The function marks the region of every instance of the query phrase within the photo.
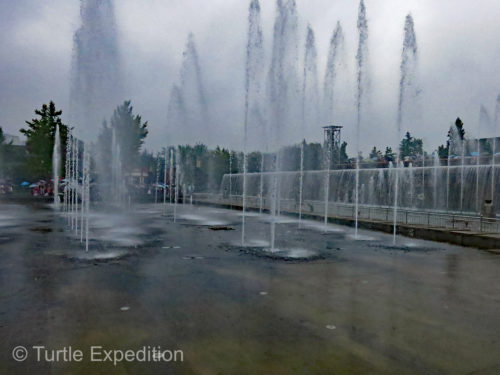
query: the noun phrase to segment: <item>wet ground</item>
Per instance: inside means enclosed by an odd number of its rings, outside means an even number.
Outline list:
[[[500,256],[486,252],[399,237],[395,246],[390,235],[362,230],[356,238],[351,228],[330,225],[326,231],[321,222],[303,222],[300,227],[294,219],[281,218],[276,226],[276,249],[269,250],[269,217],[253,214],[247,217],[246,246],[241,246],[241,212],[179,205],[175,224],[170,206],[164,216],[161,206],[137,206],[129,213],[107,212],[91,214],[90,251],[86,254],[79,238],[68,226],[66,218],[47,206],[2,204],[0,208],[0,374],[356,374],[500,374]],[[184,362],[120,362],[116,366],[108,362],[91,363],[88,353],[91,345],[116,350],[137,350],[147,346],[183,350]],[[84,361],[37,362],[32,349],[36,344],[53,350],[71,346],[84,352]],[[12,360],[12,349],[19,345],[28,347],[29,358],[22,363]]]

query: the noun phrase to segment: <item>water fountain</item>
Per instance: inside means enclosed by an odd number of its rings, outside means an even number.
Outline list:
[[[355,238],[358,234],[359,196],[359,191],[360,147],[359,141],[361,136],[362,114],[366,86],[367,74],[366,68],[368,51],[368,25],[366,17],[366,10],[364,0],[360,0],[358,14],[357,26],[359,39],[356,58],[357,66],[357,84],[356,107],[356,112],[357,116],[356,121],[356,139],[355,143],[356,156],[355,195]]]
[[[171,206],[173,202],[173,191],[172,186],[173,188],[174,174],[174,149],[170,149],[170,159],[169,178],[169,201]]]
[[[228,176],[223,178],[221,192],[230,194],[220,198],[225,204],[242,206],[241,244],[247,247],[249,209],[270,212],[270,246],[272,251],[284,245],[277,246],[280,214],[289,211],[298,214],[300,227],[307,210],[322,217],[325,232],[330,215],[353,215],[355,226],[355,238],[358,238],[359,219],[382,207],[387,223],[392,221],[394,242],[398,223],[404,215],[398,215],[398,210],[441,210],[471,212],[471,206],[466,198],[470,192],[468,181],[475,178],[475,212],[480,211],[480,200],[486,195],[480,188],[481,181],[491,181],[491,195],[495,195],[495,156],[489,167],[481,164],[479,154],[473,171],[468,160],[467,141],[462,139],[451,146],[460,158],[447,158],[446,165],[441,165],[437,152],[427,163],[425,154],[403,162],[398,150],[392,168],[365,168],[360,159],[360,142],[368,112],[369,62],[369,34],[365,2],[360,0],[357,23],[358,41],[356,55],[356,91],[354,131],[355,170],[347,162],[343,171],[331,167],[332,157],[324,147],[324,168],[320,171],[308,170],[307,143],[302,142],[319,124],[339,119],[341,110],[336,98],[345,79],[342,75],[345,66],[344,33],[340,22],[336,23],[329,44],[324,82],[318,82],[318,53],[313,29],[308,24],[305,35],[305,43],[299,43],[299,22],[295,0],[277,0],[269,63],[265,60],[260,4],[258,0],[250,0],[248,11],[248,30],[246,47],[243,152],[230,151]],[[108,89],[109,81],[93,87],[85,85],[94,81],[98,64],[116,62],[117,70],[110,80],[122,80],[118,75],[120,65],[113,14],[110,0],[82,0],[82,26],[75,36],[74,82],[72,89],[72,103],[81,103],[81,98],[96,92],[96,98]],[[178,81],[172,85],[168,106],[167,131],[170,144],[212,143],[215,134],[212,130],[200,59],[192,33],[188,35]],[[401,55],[396,136],[400,142],[402,130],[411,129],[409,120],[419,92],[417,81],[417,47],[413,18],[409,13],[405,20],[403,47]],[[193,200],[190,156],[173,147],[157,158],[154,202],[158,204],[158,189],[160,185],[161,163],[165,165],[163,172],[163,215],[167,209],[167,176],[169,187],[169,202],[173,203],[174,223],[177,219],[178,203]],[[84,145],[83,168],[79,164],[78,150],[83,144],[76,140],[76,133],[67,149],[67,187],[64,200],[70,221],[82,238],[85,207],[87,203],[85,161],[87,149]],[[126,152],[114,129],[110,128],[111,150],[109,163],[116,207],[121,207],[126,197],[124,191],[125,172],[122,157]],[[112,45],[111,52],[91,66],[83,66],[91,50],[99,51],[102,46],[90,37],[100,35]],[[260,151],[260,171],[254,160],[249,173],[249,158],[253,151]],[[100,16],[90,23],[87,12],[94,12]],[[100,31],[99,26],[106,19],[113,20]],[[91,108],[99,105],[88,102],[82,107]],[[112,96],[121,92],[120,83]],[[81,133],[81,122],[76,121],[77,129]],[[212,173],[209,160],[208,175]]]
[[[173,85],[168,106],[167,119],[167,137],[171,145],[175,144],[194,144],[200,141],[211,144],[217,142],[216,136],[210,126],[211,124],[202,74],[202,70],[195,42],[194,35],[190,32],[183,55],[182,65],[180,71],[180,85]],[[178,132],[180,126],[184,131]]]
[[[54,207],[59,210],[60,204],[59,192],[60,166],[61,147],[60,142],[60,133],[59,126],[60,125],[56,124],[56,128],[54,140],[54,144],[52,161],[53,179],[53,183]]]
[[[492,142],[492,147],[491,145],[492,152],[491,171],[492,175],[491,180],[491,199],[493,205],[495,201],[495,188],[496,184],[495,177],[495,171],[497,148],[497,139],[493,137]],[[494,121],[494,127],[495,131],[494,134],[496,135],[500,129],[500,94],[499,94],[496,101]]]
[[[323,115],[322,122],[326,124],[331,122],[335,114],[334,109],[335,89],[337,81],[338,70],[343,62],[344,54],[344,36],[342,27],[340,21],[338,21],[331,37],[324,80],[323,93]]]
[[[84,159],[84,185],[83,185],[85,200],[84,212],[85,220],[85,249],[87,253],[89,249],[89,227],[90,205],[90,154],[87,149],[87,146],[85,146]]]
[[[175,185],[174,206],[174,224],[177,220],[177,206],[179,198],[179,193],[180,175],[181,171],[180,170],[180,153],[179,148],[177,148],[175,154]]]
[[[317,129],[320,123],[319,96],[319,90],[317,64],[317,53],[315,43],[315,38],[314,33],[310,25],[308,25],[305,46],[305,50],[303,66],[302,93],[302,119],[301,130],[299,133],[301,139],[311,132]]]
[[[159,181],[161,170],[161,160],[159,155],[158,153],[157,158],[156,175],[155,194],[155,206],[158,202],[158,195]]]
[[[168,154],[167,149],[164,149],[164,165],[163,184],[163,215],[166,215],[166,201],[167,183],[167,178]]]
[[[417,93],[414,87],[415,74],[417,63],[417,46],[416,37],[414,29],[414,22],[412,16],[408,14],[405,21],[403,46],[402,51],[400,69],[399,97],[398,102],[397,125],[397,143],[401,138],[401,132],[404,120],[405,108],[408,100],[413,101]],[[397,157],[396,161],[398,166],[395,177],[394,200],[393,231],[393,241],[396,242],[397,222],[397,218],[400,170],[399,165],[401,157],[398,145]],[[409,92],[411,90],[414,92]]]
[[[280,177],[281,165],[280,148],[287,143],[296,139],[299,132],[299,127],[303,124],[298,124],[297,108],[300,108],[298,94],[298,44],[297,27],[298,23],[295,0],[278,0],[273,35],[271,62],[268,78],[268,98],[271,129],[268,132],[268,148],[276,153],[270,169],[276,172],[273,177],[270,191],[271,207],[271,250],[275,249],[275,236],[276,218],[280,209]]]
[[[303,195],[303,191],[304,171],[304,148],[305,142],[301,142],[300,157],[300,169],[299,190],[299,227],[300,229],[302,218],[302,213]]]
[[[330,193],[330,175],[331,153],[331,144],[326,144],[324,155],[324,168],[326,172],[324,174],[324,231],[327,232],[328,218],[329,197]]]
[[[481,145],[480,141],[483,129],[489,129],[491,126],[491,120],[487,110],[484,105],[481,105],[480,109],[478,125],[476,147],[476,154],[477,152],[476,159],[476,210],[479,214],[481,211],[481,204],[479,198],[480,196],[479,189],[480,164],[481,160]]]
[[[438,210],[438,200],[439,202],[438,195],[438,174],[441,169],[440,166],[441,165],[438,152],[436,150],[433,154],[433,200],[434,204],[433,206],[434,210]]]
[[[80,137],[85,140],[92,140],[98,132],[103,118],[107,118],[109,114],[123,98],[121,64],[117,28],[115,18],[113,0],[81,0],[80,14],[81,18],[81,25],[74,35],[73,60],[71,68],[72,77],[70,99],[70,119]]]

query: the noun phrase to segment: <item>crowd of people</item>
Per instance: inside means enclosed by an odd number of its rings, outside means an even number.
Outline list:
[[[36,197],[39,196],[46,197],[55,195],[54,194],[54,187],[52,182],[48,183],[43,180],[41,180],[36,183],[30,185],[31,189],[31,194]]]

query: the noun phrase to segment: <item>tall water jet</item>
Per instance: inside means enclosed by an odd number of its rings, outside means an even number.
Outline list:
[[[416,37],[414,29],[414,22],[411,14],[408,14],[405,20],[403,45],[401,58],[400,71],[399,94],[398,102],[397,125],[397,133],[396,131],[398,149],[397,152],[397,166],[395,180],[394,203],[393,228],[393,242],[396,243],[397,221],[398,198],[399,188],[399,176],[400,172],[399,163],[401,156],[399,146],[400,141],[405,109],[408,99],[415,99],[416,93],[412,96],[409,92],[414,84],[414,78],[417,60],[417,46]]]
[[[233,167],[232,162],[233,158],[233,154],[230,150],[229,153],[229,193],[228,193],[230,209],[232,209],[232,171]]]
[[[60,161],[61,154],[60,137],[60,133],[59,126],[60,125],[56,124],[56,128],[54,141],[54,145],[52,159],[53,181],[53,185],[54,205],[57,210],[60,206],[59,191],[59,187]]]
[[[179,197],[180,172],[180,155],[179,148],[177,148],[175,154],[175,187],[174,208],[174,223],[176,222],[177,214],[177,205]]]
[[[422,150],[422,156],[421,154],[422,160],[422,186],[421,184],[422,190],[421,196],[422,198],[421,200],[422,204],[422,208],[424,208],[426,203],[425,186],[426,181],[425,178],[425,170],[426,172],[425,165],[425,160],[426,156],[425,151]]]
[[[90,205],[90,152],[87,151],[87,147],[85,147],[84,158],[84,185],[85,205],[85,248],[88,253],[89,246],[89,227]]]
[[[328,219],[329,197],[330,188],[330,184],[331,150],[331,146],[330,142],[325,142],[324,159],[325,178],[324,185],[324,231],[327,232]]]
[[[304,151],[305,141],[303,141],[302,143],[301,141],[300,156],[300,166],[299,187],[299,228],[301,227],[302,217],[302,213],[303,191],[304,169]]]
[[[355,185],[355,235],[357,238],[358,232],[358,217],[359,195],[359,171],[360,167],[359,163],[360,143],[359,145],[360,135],[360,131],[362,119],[362,115],[365,93],[367,71],[366,67],[368,55],[368,25],[366,17],[366,8],[363,0],[360,0],[358,15],[357,26],[359,37],[356,57],[357,67],[357,85],[356,108],[357,112],[356,129],[356,162]]]
[[[489,129],[491,126],[491,119],[489,115],[487,110],[483,104],[480,107],[478,127],[477,133],[476,150],[477,155],[476,156],[476,210],[479,214],[481,211],[480,196],[479,192],[480,176],[481,146],[480,141],[482,133],[485,129]]]
[[[174,148],[170,149],[170,157],[169,176],[169,200],[171,206],[173,202],[173,195],[174,191],[173,191],[174,171]]]
[[[276,17],[273,32],[273,37],[271,61],[268,77],[268,99],[270,118],[269,124],[268,139],[271,148],[275,150],[286,144],[297,140],[300,115],[296,110],[300,110],[300,104],[298,96],[298,52],[297,33],[298,21],[295,0],[277,0]]]
[[[440,169],[440,162],[439,155],[437,151],[433,152],[433,185],[432,183],[433,189],[433,202],[434,210],[438,210],[438,181],[439,183],[438,177],[438,173]]]
[[[167,175],[168,157],[168,153],[166,147],[164,150],[164,165],[163,184],[163,215],[166,215],[166,201],[167,183]]]
[[[91,140],[98,132],[102,119],[107,117],[118,103],[122,101],[122,79],[117,30],[115,19],[113,0],[81,0],[80,7],[81,26],[74,34],[73,46],[72,77],[70,99],[70,113],[71,123],[76,125],[76,131],[82,139]]]
[[[72,189],[72,194],[71,217],[71,229],[74,229],[75,223],[75,216],[77,201],[77,184],[78,168],[77,170],[78,141],[76,137],[73,137],[72,142],[73,140],[72,153],[72,183],[71,181]]]
[[[375,200],[374,196],[375,192],[375,185],[374,176],[370,176],[368,186],[368,202],[366,202],[370,205],[374,205],[375,204]]]
[[[187,119],[186,114],[187,112],[182,91],[178,85],[174,84],[171,90],[167,110],[167,138],[170,145],[174,145],[175,142],[181,144],[184,139],[179,139],[180,133],[179,135],[178,129],[187,127]]]
[[[216,143],[214,132],[212,131],[202,73],[199,57],[195,42],[194,35],[190,32],[183,55],[183,59],[180,71],[180,84],[173,86],[168,107],[167,130],[167,136],[171,145],[176,144],[193,144],[197,142],[202,141],[209,144]],[[182,132],[177,131],[182,128]]]
[[[466,148],[465,143],[465,138],[461,138],[460,141],[461,154],[460,157],[461,161],[460,176],[460,212],[463,212],[464,187],[465,182],[464,177],[465,177],[464,173],[465,161],[465,150]]]
[[[300,113],[296,111],[301,108],[298,98],[298,73],[297,68],[298,60],[297,27],[298,21],[295,0],[277,0],[277,12],[274,27],[270,70],[268,76],[268,100],[270,117],[268,133],[268,144],[270,149],[276,153],[273,165],[270,169],[276,172],[272,178],[270,194],[271,202],[271,249],[275,249],[275,224],[277,213],[279,209],[279,196],[281,161],[279,149],[287,143],[297,140],[299,134],[300,120]]]
[[[491,200],[493,205],[495,201],[495,194],[495,177],[496,155],[497,151],[496,148],[497,140],[496,138],[498,134],[500,126],[500,93],[497,98],[495,109],[494,128],[494,132],[492,140],[492,151],[491,182]]]
[[[157,155],[156,178],[155,195],[155,204],[159,203],[158,202],[158,193],[159,181],[161,170],[161,160],[159,152]]]
[[[260,175],[259,192],[259,212],[261,215],[263,211],[263,207],[264,193],[263,195],[264,189],[264,161],[265,161],[264,157],[264,153],[261,153]]]
[[[300,132],[300,136],[302,140],[309,132],[314,132],[319,125],[319,89],[318,82],[317,59],[317,53],[315,43],[315,38],[314,33],[310,25],[308,25],[305,46],[303,73],[302,98],[302,124]]]
[[[82,169],[82,183],[81,194],[80,217],[80,242],[83,242],[84,225],[84,221],[86,202],[87,197],[86,194],[86,160],[88,151],[85,142],[83,142],[83,146]]]
[[[80,147],[79,141],[76,137],[75,139],[75,148],[76,152],[75,157],[75,173],[76,171],[75,178],[75,196],[74,211],[75,233],[78,234],[78,206],[79,184],[79,173],[80,169],[79,162],[80,158],[79,153],[79,145]]]
[[[413,163],[409,163],[408,173],[409,177],[410,191],[410,205],[409,205],[412,209],[414,206],[414,176]]]
[[[246,53],[245,86],[245,103],[244,126],[243,175],[242,220],[242,246],[245,242],[245,222],[246,206],[247,184],[247,175],[248,163],[247,156],[249,144],[249,127],[252,131],[252,134],[257,134],[261,136],[261,141],[264,141],[264,130],[261,111],[261,97],[260,93],[261,83],[263,76],[264,57],[263,40],[260,18],[260,5],[258,0],[252,0],[249,7],[248,24],[248,37]]]
[[[265,58],[263,42],[263,34],[261,24],[261,8],[258,0],[251,0],[249,6],[245,72],[245,104],[244,139],[246,139],[246,147],[253,150],[262,149],[262,146],[266,139],[266,133],[264,117],[265,115],[263,88],[265,72]]]
[[[465,133],[460,125],[462,120],[457,119],[455,123],[451,126],[449,131],[448,150],[447,164],[446,175],[446,209],[449,210],[450,208],[451,188],[452,190],[451,181],[451,172],[452,160],[464,155],[464,137]],[[461,178],[461,187],[463,187],[463,182]],[[463,156],[462,159],[462,164],[463,162]]]
[[[333,121],[335,110],[334,106],[335,94],[335,90],[337,82],[338,69],[342,61],[344,50],[344,36],[342,27],[339,20],[338,21],[332,35],[329,48],[324,80],[323,95],[323,117],[322,121],[326,124]]]
[[[68,226],[70,222],[70,218],[71,204],[72,203],[71,196],[71,191],[72,185],[71,187],[72,177],[72,148],[73,144],[71,131],[67,131],[66,148],[66,159],[65,182],[65,212],[67,216]]]

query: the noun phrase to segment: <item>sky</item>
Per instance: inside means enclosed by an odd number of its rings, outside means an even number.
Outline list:
[[[496,98],[500,93],[500,0],[365,0],[369,27],[369,69],[371,76],[369,96],[369,115],[362,126],[360,144],[366,154],[373,145],[380,147],[397,142],[396,117],[401,50],[405,15],[410,11],[414,18],[419,50],[419,75],[422,88],[419,123],[412,127],[411,134],[424,139],[425,149],[431,151],[444,142],[447,130],[458,115],[462,118],[469,136],[477,135],[480,104],[484,104],[493,118]],[[179,80],[179,70],[188,33],[193,32],[195,36],[209,104],[221,146],[239,148],[242,142],[244,102],[244,72],[248,6],[250,0],[115,0],[116,17],[127,98],[132,100],[134,111],[148,121],[150,133],[146,142],[148,150],[158,150],[166,144],[165,135],[167,108],[171,86]],[[73,34],[80,25],[78,0],[0,0],[0,124],[6,133],[19,135],[19,129],[34,116],[33,110],[52,99],[63,112],[63,120],[68,118],[71,58],[73,49]],[[324,73],[329,40],[336,23],[340,19],[345,33],[350,79],[355,77],[354,63],[357,40],[356,22],[358,6],[357,0],[297,0],[301,46],[304,42],[306,27],[309,23],[316,33],[320,79]],[[276,0],[261,0],[264,41],[267,59],[270,55]],[[343,138],[352,144],[354,135],[354,107],[347,106],[342,121],[344,128]],[[312,141],[322,140],[322,129],[318,126],[318,132],[309,136]],[[493,130],[483,129],[481,136],[490,135]]]

